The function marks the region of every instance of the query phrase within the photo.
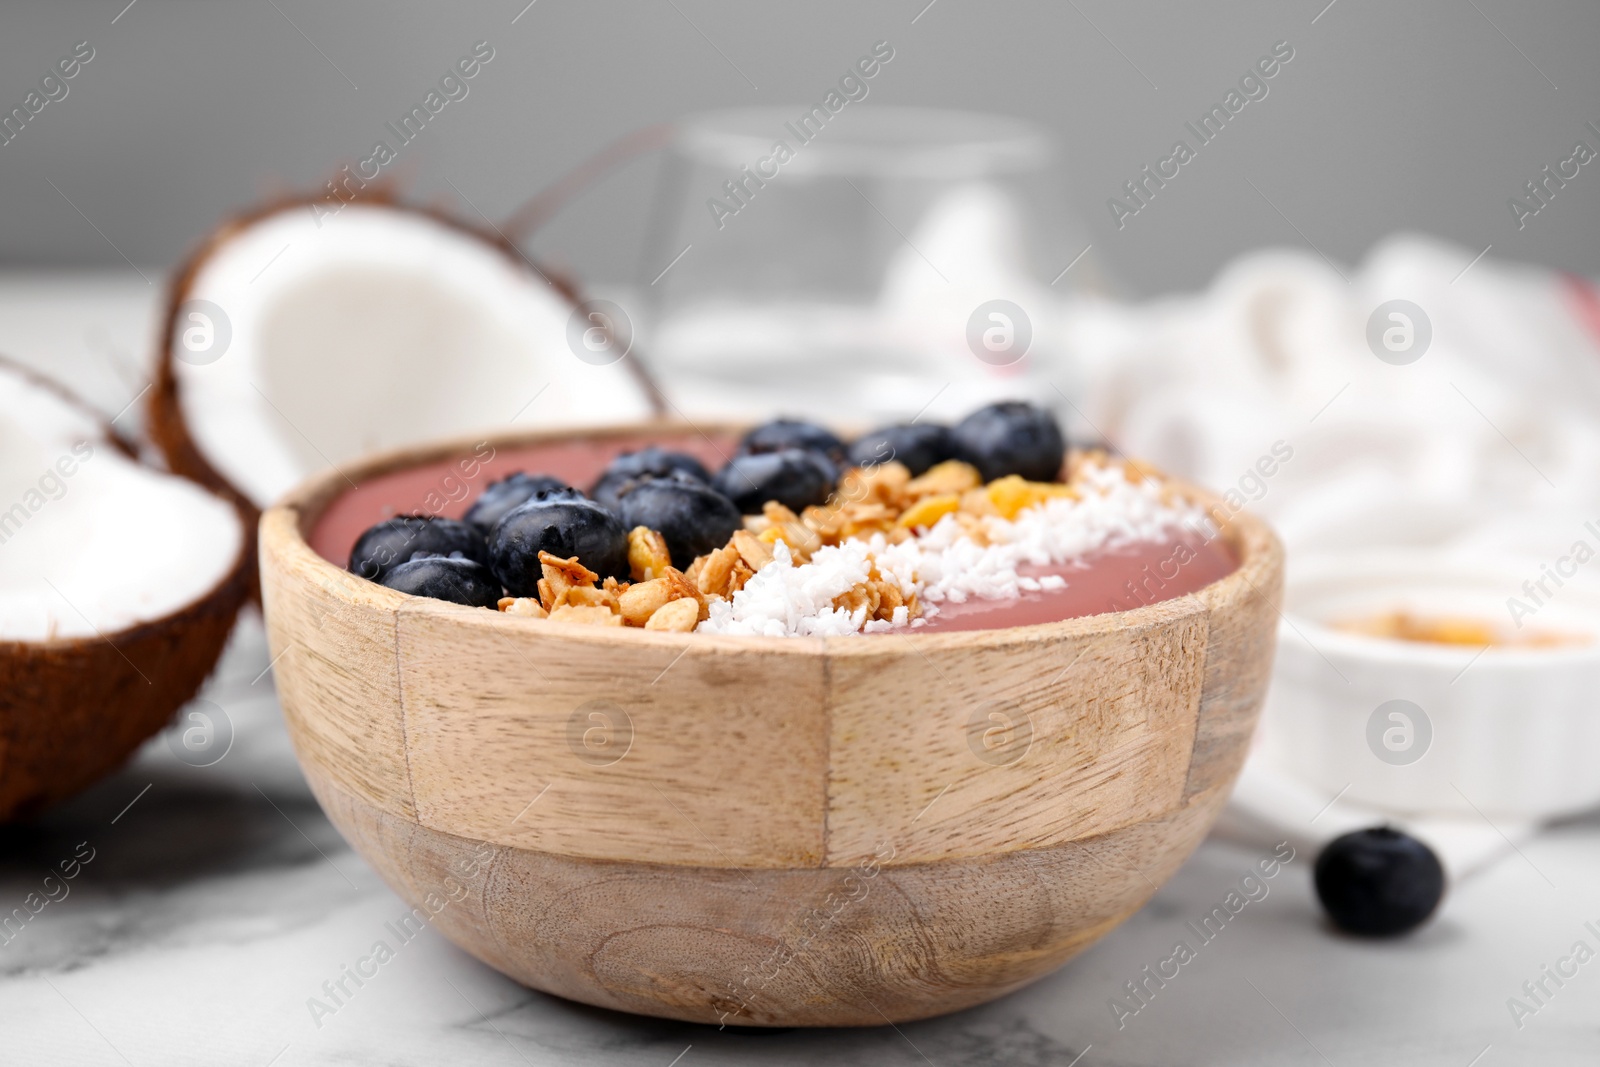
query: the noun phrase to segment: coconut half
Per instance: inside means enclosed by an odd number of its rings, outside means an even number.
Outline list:
[[[349,203],[333,214],[325,201],[289,201],[269,207],[215,232],[175,279],[151,405],[151,433],[173,468],[260,510],[311,474],[377,450],[520,425],[559,426],[642,418],[656,407],[637,360],[615,351],[575,353],[572,330],[575,299],[520,256],[504,237],[437,214],[381,199]]]
[[[194,696],[216,663],[248,587],[247,533],[235,505],[182,478],[143,465],[100,416],[57,387],[8,362],[0,361],[0,821],[28,814],[76,792],[119,764]]]

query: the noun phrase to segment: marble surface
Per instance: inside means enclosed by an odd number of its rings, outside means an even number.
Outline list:
[[[1535,1003],[1521,989],[1583,941],[1600,951],[1600,880],[1600,815],[1566,821],[1522,842],[1504,859],[1454,888],[1438,918],[1411,939],[1364,944],[1328,930],[1310,890],[1311,855],[1302,852],[1208,944],[1190,931],[1271,848],[1210,839],[1141,913],[1052,976],[1002,1001],[935,1021],[857,1031],[749,1032],[664,1022],[596,1010],[525,990],[472,959],[430,928],[399,946],[386,926],[408,910],[326,822],[297,770],[279,714],[259,619],[246,618],[204,698],[221,710],[234,735],[225,756],[208,767],[191,767],[175,755],[172,731],[152,740],[125,769],[33,824],[0,828],[0,919],[41,898],[49,873],[80,857],[73,880],[48,884],[54,899],[0,937],[0,1064],[208,1065],[493,1064],[691,1067],[713,1064],[1003,1065],[1007,1067],[1220,1064],[1581,1065],[1600,1060],[1600,959],[1589,961]],[[154,292],[121,278],[56,283],[0,279],[0,348],[69,378],[113,414],[141,389],[138,355],[153,321]],[[332,1014],[312,1011],[310,1000],[381,938],[396,946],[394,957]],[[1196,954],[1135,1013],[1118,1018],[1110,1003],[1184,939]],[[1513,996],[1538,1010],[1516,1021],[1507,1006]],[[118,424],[137,424],[137,405]]]

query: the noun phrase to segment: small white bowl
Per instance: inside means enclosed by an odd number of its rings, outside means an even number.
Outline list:
[[[1275,762],[1328,791],[1399,813],[1547,818],[1600,805],[1600,582],[1580,571],[1544,601],[1523,625],[1590,636],[1589,644],[1555,648],[1492,647],[1485,650],[1365,636],[1331,628],[1331,623],[1403,609],[1418,615],[1463,617],[1512,626],[1507,600],[1513,596],[1532,606],[1522,583],[1543,576],[1540,563],[1446,556],[1420,548],[1291,558],[1274,675],[1266,703],[1262,741]]]

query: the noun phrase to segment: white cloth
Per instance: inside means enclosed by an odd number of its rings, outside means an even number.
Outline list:
[[[1347,282],[1315,255],[1278,251],[1249,255],[1224,271],[1207,293],[1140,306],[1082,303],[1066,317],[1066,347],[1086,383],[1084,411],[1093,424],[1129,451],[1219,491],[1234,487],[1278,439],[1295,450],[1251,507],[1274,522],[1291,551],[1421,544],[1510,549],[1546,558],[1569,545],[1584,519],[1600,516],[1600,295],[1591,283],[1547,270],[1474,259],[1471,251],[1411,236],[1383,242]],[[1423,309],[1433,327],[1431,345],[1415,363],[1396,367],[1377,359],[1366,342],[1367,320],[1380,303],[1408,299]]]
[[[1206,293],[1133,306],[1085,300],[1067,309],[1064,342],[1083,390],[1079,405],[1093,428],[1127,450],[1198,484],[1237,492],[1278,529],[1288,547],[1290,573],[1297,553],[1374,547],[1433,546],[1441,551],[1488,552],[1550,560],[1567,551],[1589,519],[1600,519],[1600,292],[1590,280],[1500,260],[1416,236],[1397,236],[1379,245],[1347,279],[1314,253],[1271,251],[1246,256],[1225,270]],[[1432,844],[1454,877],[1472,872],[1505,855],[1538,826],[1443,818],[1410,821],[1341,800],[1323,812],[1331,797],[1272,764],[1265,748],[1253,751],[1219,831],[1259,843],[1286,838],[1312,848],[1339,832],[1383,821],[1405,826]],[[1369,318],[1390,300],[1407,300],[1421,308],[1432,330],[1429,345],[1416,361],[1400,366],[1380,360],[1367,340]],[[1294,451],[1266,477],[1251,473],[1280,440]]]

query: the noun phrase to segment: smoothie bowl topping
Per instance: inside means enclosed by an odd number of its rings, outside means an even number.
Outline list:
[[[822,427],[787,419],[765,424],[745,435],[732,458],[713,474],[694,456],[651,447],[615,456],[586,494],[554,476],[516,472],[488,485],[460,519],[398,515],[369,528],[353,545],[349,570],[400,591],[528,617],[605,626],[782,637],[1015,626],[1120,610],[1194,591],[1235,568],[1205,511],[1147,469],[1096,450],[1068,450],[1051,416],[1029,405],[1008,402],[981,409],[953,428],[911,424],[877,430],[848,445]]]

